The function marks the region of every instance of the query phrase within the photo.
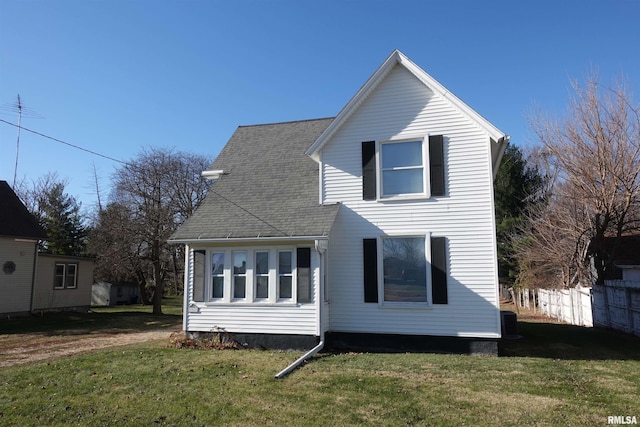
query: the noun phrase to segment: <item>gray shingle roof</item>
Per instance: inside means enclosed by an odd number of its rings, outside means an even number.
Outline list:
[[[27,209],[6,181],[0,181],[0,235],[21,238],[27,238],[44,239],[47,235],[40,226],[35,218]]]
[[[333,118],[312,120],[238,127],[211,167],[210,170],[224,170],[224,174],[214,182],[201,206],[174,234],[170,240],[224,239],[268,237],[323,236],[328,235],[339,205],[319,205],[319,177],[318,164],[305,154],[306,150],[326,128]]]

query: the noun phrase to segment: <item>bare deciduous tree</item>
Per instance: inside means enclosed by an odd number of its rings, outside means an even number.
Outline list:
[[[640,118],[638,106],[634,105],[630,91],[622,83],[610,88],[600,85],[596,75],[591,75],[583,85],[573,82],[575,94],[569,103],[569,114],[563,121],[539,115],[530,122],[542,145],[540,160],[545,164],[541,168],[551,178],[547,204],[535,217],[530,231],[522,241],[524,254],[521,258],[524,267],[537,274],[547,271],[547,280],[555,280],[567,285],[579,280],[601,284],[611,271],[616,238],[640,228]],[[605,244],[605,239],[613,240],[613,245]]]
[[[190,216],[206,195],[207,183],[200,173],[212,163],[207,157],[160,149],[149,149],[144,151],[135,159],[120,168],[115,174],[110,204],[95,229],[94,243],[109,245],[104,252],[98,247],[91,246],[98,258],[109,269],[109,263],[117,262],[112,271],[120,271],[137,280],[142,286],[153,283],[153,314],[160,314],[165,281],[177,271],[177,264],[183,259],[176,255],[176,247],[167,243],[168,238],[183,221]],[[101,256],[113,252],[113,258]]]

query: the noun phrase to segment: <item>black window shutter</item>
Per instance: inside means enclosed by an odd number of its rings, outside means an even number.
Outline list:
[[[432,296],[434,304],[447,304],[448,302],[447,282],[446,245],[446,237],[431,237],[431,264],[432,286]]]
[[[311,248],[298,248],[296,257],[297,263],[297,294],[298,302],[305,303],[311,302],[311,267]]]
[[[203,250],[193,250],[193,301],[198,302],[203,302],[205,299],[205,287],[206,265],[206,252]]]
[[[376,178],[375,155],[375,141],[369,141],[367,142],[362,142],[362,171],[363,193],[363,200],[376,200]]]
[[[378,303],[377,254],[377,239],[363,239],[364,279],[364,297],[365,303]]]
[[[430,176],[431,196],[443,196],[445,193],[445,178],[443,136],[441,135],[429,135],[429,150],[430,172]]]

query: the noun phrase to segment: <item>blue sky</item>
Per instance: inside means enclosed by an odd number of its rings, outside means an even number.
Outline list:
[[[537,106],[554,115],[563,113],[570,93],[570,78],[582,78],[595,68],[605,84],[624,75],[632,88],[640,93],[640,0],[494,1],[329,1],[275,0],[270,1],[46,0],[0,0],[0,119],[17,123],[17,114],[12,107],[20,94],[25,109],[22,126],[122,161],[134,158],[146,147],[163,147],[215,157],[238,125],[275,122],[335,116],[393,50],[398,49],[522,147],[533,142],[525,119]],[[52,171],[69,182],[66,190],[90,210],[96,202],[93,168],[97,170],[103,196],[108,194],[111,176],[119,163],[21,131],[17,179],[34,180]],[[0,121],[0,179],[13,183],[17,129]]]

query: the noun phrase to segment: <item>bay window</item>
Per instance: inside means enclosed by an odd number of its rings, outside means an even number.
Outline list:
[[[202,302],[230,304],[246,304],[250,303],[265,304],[311,303],[313,299],[313,271],[311,267],[312,250],[308,247],[275,246],[271,247],[256,246],[239,249],[227,248],[192,249],[191,281],[193,290],[192,297],[194,302]]]

